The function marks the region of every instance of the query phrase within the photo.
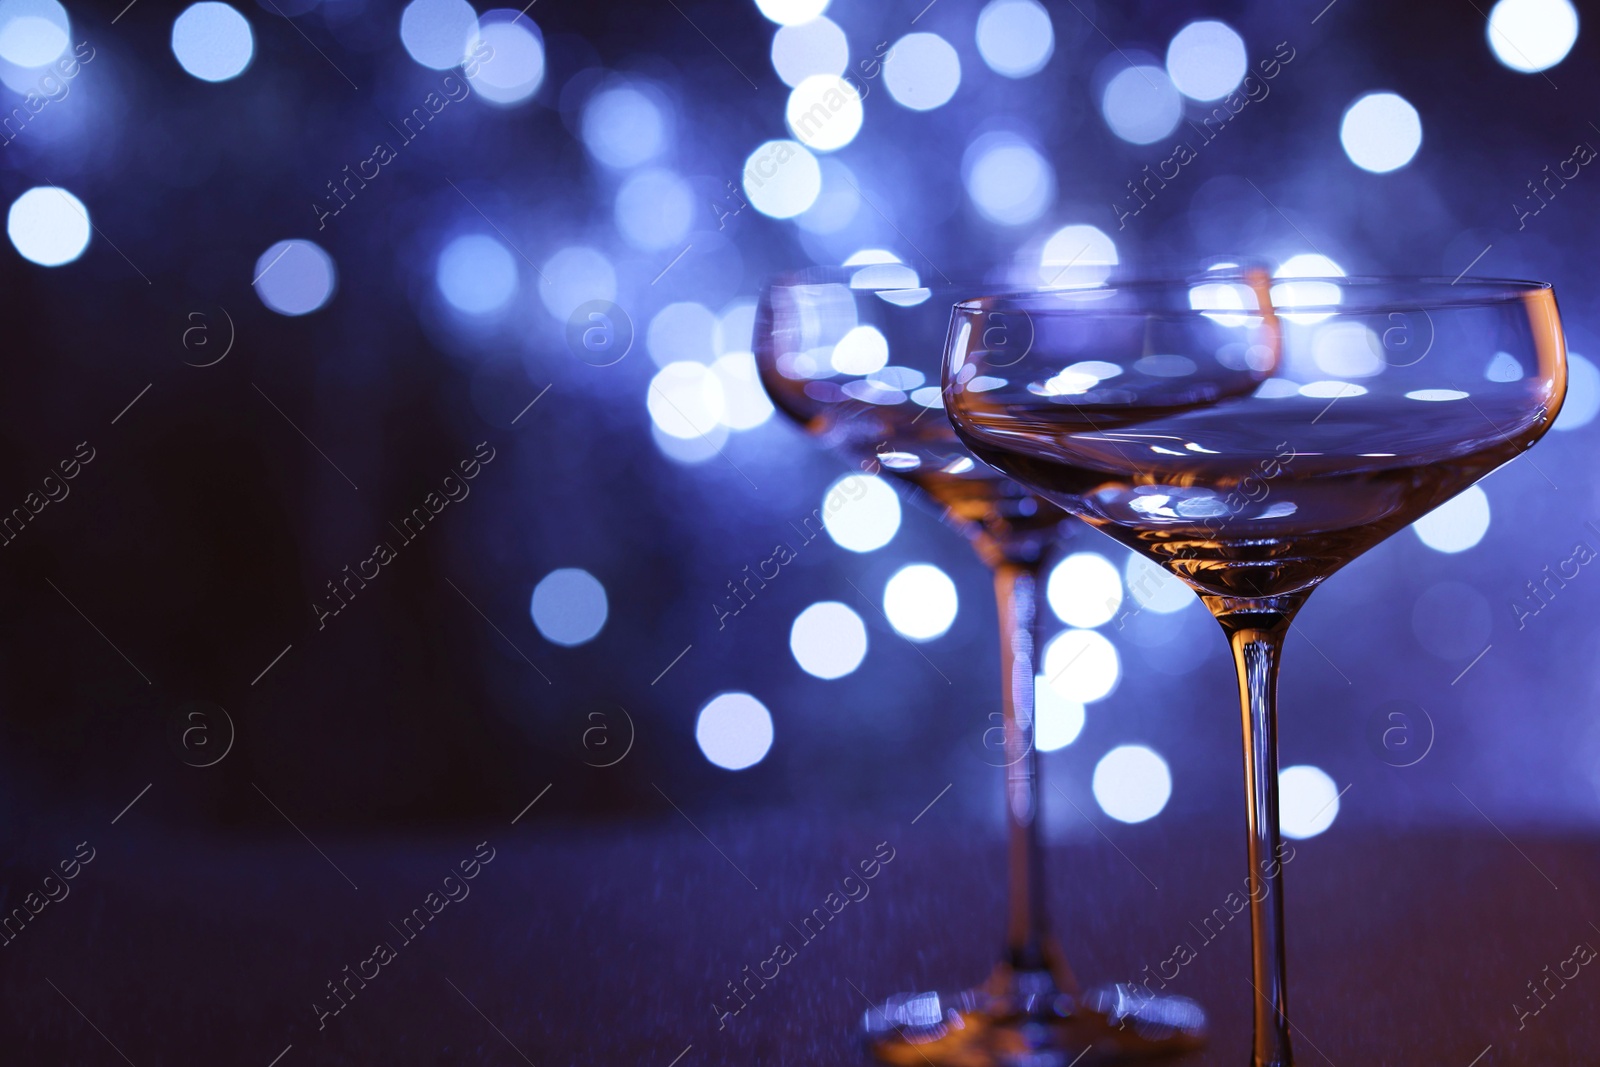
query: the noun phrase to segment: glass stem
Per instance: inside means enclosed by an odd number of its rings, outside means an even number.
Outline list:
[[[1005,757],[1005,806],[1008,835],[1009,899],[1004,963],[1014,972],[1058,972],[1058,979],[1070,986],[1071,979],[1049,934],[1044,905],[1044,881],[1040,833],[1038,759],[1034,739],[1035,629],[1042,565],[1037,562],[1006,560],[995,566],[995,584],[1000,625]]]
[[[1281,853],[1276,706],[1276,686],[1283,641],[1303,596],[1263,602],[1209,603],[1230,640],[1239,679],[1247,802],[1250,915],[1252,938],[1252,980],[1255,992],[1253,1022],[1253,1067],[1290,1067],[1293,1061],[1288,1016]]]

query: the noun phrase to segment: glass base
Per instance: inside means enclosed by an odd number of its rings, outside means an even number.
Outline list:
[[[1202,1007],[1187,997],[1150,995],[1133,985],[1108,985],[1075,994],[1061,992],[1046,972],[1039,972],[1035,983],[1027,972],[1012,975],[1003,993],[981,988],[952,995],[933,993],[900,994],[865,1012],[860,1033],[869,1052],[881,1062],[912,1067],[1088,1067],[1144,1060],[1194,1051],[1204,1045],[1206,1021]]]

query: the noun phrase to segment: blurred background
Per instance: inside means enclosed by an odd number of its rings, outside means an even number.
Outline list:
[[[14,813],[116,809],[148,782],[145,818],[176,825],[414,826],[516,811],[548,785],[542,819],[610,820],[686,812],[914,810],[946,782],[952,812],[995,821],[996,625],[987,571],[937,517],[815,446],[765,402],[750,356],[754,304],[766,277],[797,266],[899,260],[926,279],[1002,269],[1027,281],[1064,260],[1105,277],[1264,258],[1282,275],[1400,273],[1536,278],[1555,282],[1574,353],[1568,406],[1542,446],[1339,573],[1299,618],[1283,683],[1286,828],[1302,838],[1360,822],[1580,826],[1600,821],[1593,578],[1574,553],[1600,551],[1595,479],[1595,217],[1594,35],[1566,0],[1460,4],[1200,2],[743,0],[477,8],[463,0],[241,0],[235,5],[0,0],[0,191],[7,213],[5,384],[0,390],[2,788]],[[1091,836],[1093,826],[1235,814],[1239,782],[1237,709],[1225,643],[1199,604],[1087,528],[1063,548],[1043,632],[1077,657],[1041,691],[1051,834]],[[754,596],[733,593],[782,543],[799,550]],[[794,526],[822,509],[827,534],[801,546]]]

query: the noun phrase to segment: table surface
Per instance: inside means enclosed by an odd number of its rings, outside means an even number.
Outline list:
[[[937,807],[919,820],[760,815],[698,824],[672,812],[659,821],[578,826],[537,819],[378,839],[322,834],[246,839],[126,826],[103,831],[72,882],[44,884],[49,867],[72,856],[80,834],[43,835],[3,867],[7,913],[35,887],[57,895],[0,950],[0,1038],[9,1062],[95,1064],[531,1064],[752,1065],[864,1063],[849,1033],[870,995],[965,984],[987,972],[999,932],[1001,842],[994,831],[942,821]],[[1386,832],[1346,826],[1298,846],[1286,872],[1293,1017],[1300,1064],[1471,1066],[1586,1063],[1600,1039],[1600,973],[1571,962],[1579,944],[1600,945],[1595,841],[1473,831]],[[1196,953],[1169,986],[1204,1003],[1214,1025],[1210,1047],[1183,1063],[1240,1065],[1248,1053],[1247,926],[1204,922],[1243,881],[1243,843],[1236,827],[1157,822],[1051,850],[1050,906],[1074,969],[1086,983],[1153,972],[1183,943]],[[809,943],[794,928],[886,841],[894,855]],[[780,939],[796,947],[795,957],[720,1030],[713,1003],[728,1006],[727,985],[771,956]],[[348,967],[373,975],[336,1015],[328,985]],[[484,840],[494,856],[467,882],[445,880]],[[1578,973],[1536,1002],[1528,986],[1560,970]],[[397,929],[408,913],[440,909],[409,942]],[[367,963],[380,941],[393,947],[387,963]]]

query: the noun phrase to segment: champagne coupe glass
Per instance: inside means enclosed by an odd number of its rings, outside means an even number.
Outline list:
[[[872,473],[885,472],[910,496],[931,501],[994,571],[1001,630],[1004,762],[1009,843],[1009,903],[1003,956],[985,987],[951,995],[924,993],[898,996],[866,1013],[862,1035],[875,1055],[891,1063],[1064,1067],[1092,1047],[1099,1063],[1191,1049],[1203,1043],[1204,1014],[1193,1001],[1181,997],[1134,998],[1123,985],[1081,991],[1048,927],[1043,902],[1037,761],[1034,745],[1035,624],[1044,565],[1066,513],[971,457],[943,413],[939,379],[952,304],[986,290],[982,285],[923,287],[912,268],[896,262],[806,270],[782,277],[767,289],[758,308],[754,344],[761,379],[777,407],[812,435]],[[1004,343],[996,329],[990,343]]]
[[[1542,283],[1473,279],[1327,278],[1272,282],[1259,271],[1168,281],[996,296],[958,303],[952,318],[944,377],[946,407],[959,436],[984,460],[1188,582],[1220,622],[1237,667],[1244,741],[1254,1002],[1253,1067],[1287,1067],[1292,1061],[1287,1007],[1276,734],[1276,681],[1283,639],[1309,592],[1343,565],[1528,449],[1551,427],[1567,388],[1564,343],[1552,290]],[[984,334],[997,315],[1013,323],[1009,347],[991,348]],[[1029,351],[1018,356],[1017,334],[1025,333]]]

